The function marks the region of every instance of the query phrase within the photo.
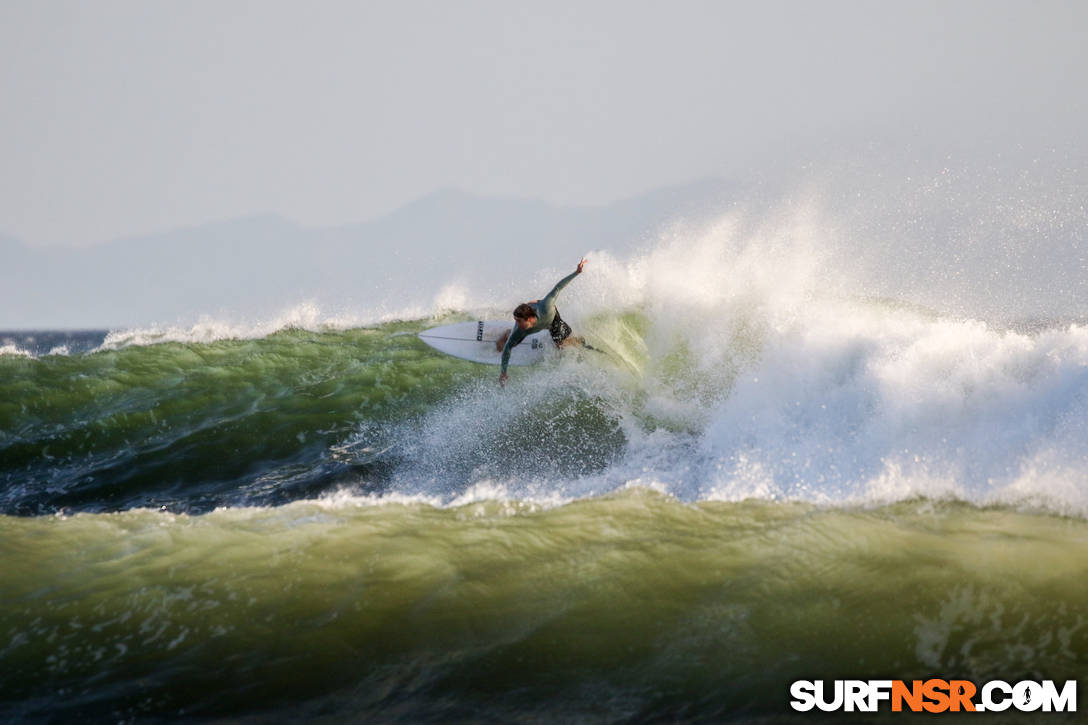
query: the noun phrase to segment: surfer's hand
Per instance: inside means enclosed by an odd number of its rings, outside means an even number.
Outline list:
[[[504,386],[505,383],[508,378],[508,374],[504,372],[500,374],[499,378],[499,382],[500,386]]]
[[[583,270],[584,265],[585,265],[587,260],[583,257],[577,266],[577,270],[576,271],[580,274]]]

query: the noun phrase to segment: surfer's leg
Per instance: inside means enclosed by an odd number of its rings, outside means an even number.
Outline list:
[[[497,351],[501,352],[504,348],[508,339],[509,339],[511,333],[512,332],[508,330],[496,341],[495,345]]]
[[[568,347],[579,347],[586,346],[583,337],[569,336],[557,343],[557,346],[561,348]]]

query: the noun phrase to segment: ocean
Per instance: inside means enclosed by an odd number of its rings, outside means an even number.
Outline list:
[[[738,250],[708,237],[668,241],[628,261],[597,254],[559,302],[565,318],[603,354],[568,350],[497,385],[497,369],[442,356],[415,337],[430,326],[508,312],[473,305],[273,324],[220,324],[72,332],[0,332],[0,720],[7,722],[692,722],[930,721],[937,715],[796,712],[789,705],[796,680],[1076,680],[1083,695],[1088,648],[1088,322],[1060,315],[1004,324],[830,285],[807,256],[761,244]],[[1076,713],[1011,712],[963,716],[974,722],[1073,722]]]

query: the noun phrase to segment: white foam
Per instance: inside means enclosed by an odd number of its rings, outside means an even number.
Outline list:
[[[421,459],[450,460],[551,398],[581,390],[618,418],[628,447],[606,470],[572,480],[549,480],[546,484],[560,501],[598,495],[630,485],[649,486],[684,500],[794,500],[833,505],[876,505],[918,496],[1034,506],[1088,515],[1088,385],[1088,326],[1069,325],[1023,334],[970,319],[954,319],[904,305],[869,299],[845,270],[831,264],[837,242],[811,208],[803,206],[755,227],[734,214],[700,229],[673,227],[645,252],[625,262],[603,253],[592,255],[586,274],[564,290],[561,307],[578,332],[602,341],[629,365],[568,361],[519,374],[504,393],[489,381],[466,391],[453,404],[433,410],[413,446]],[[502,499],[540,496],[539,482],[512,472],[506,480],[485,466],[460,483],[407,470],[398,490],[437,494],[443,504],[489,496]],[[635,343],[619,314],[634,310],[642,328]]]
[[[326,310],[314,303],[303,303],[285,309],[267,318],[251,320],[236,320],[229,317],[220,318],[204,315],[192,324],[156,325],[140,328],[111,331],[98,349],[108,350],[131,346],[151,345],[170,342],[185,343],[208,343],[224,340],[260,339],[284,330],[299,329],[314,332],[338,331],[399,320],[417,319],[432,314],[429,308],[410,307],[392,311],[377,309],[364,314]]]
[[[1033,337],[990,329],[982,323],[922,319],[906,313],[842,305],[810,305],[808,315],[770,339],[761,360],[738,378],[733,394],[719,404],[701,442],[703,452],[718,463],[726,480],[744,480],[754,459],[770,474],[768,484],[778,496],[844,500],[953,495],[982,503],[1024,486],[1024,473],[1038,470],[1040,452],[1063,459],[1063,471],[1082,470],[1088,438],[1082,422],[1088,412],[1088,330],[1075,326]],[[1061,425],[1079,427],[1076,434],[1062,434]]]
[[[492,481],[479,481],[455,496],[441,496],[422,493],[407,494],[396,491],[377,493],[358,493],[349,489],[342,489],[323,495],[319,499],[296,501],[287,506],[304,506],[312,503],[328,511],[348,510],[357,508],[390,507],[453,509],[466,509],[471,516],[494,514],[513,515],[550,509],[570,503],[574,499],[551,493],[528,497],[514,494],[505,485]],[[478,506],[493,503],[504,504],[498,509],[482,509]],[[233,508],[223,508],[216,511],[237,511],[245,509]]]
[[[13,343],[11,343],[0,346],[0,356],[6,355],[9,356],[33,358],[33,355],[29,352],[20,348]]]

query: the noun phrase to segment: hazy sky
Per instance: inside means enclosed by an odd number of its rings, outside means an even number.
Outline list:
[[[440,187],[585,205],[601,203],[659,186],[730,173],[768,154],[831,140],[888,140],[948,147],[982,141],[1043,146],[1080,145],[1088,119],[1088,7],[1086,2],[559,2],[335,2],[231,1],[197,2],[4,0],[0,5],[0,232],[34,244],[80,244],[258,212],[275,212],[307,224],[333,224],[372,218]]]

